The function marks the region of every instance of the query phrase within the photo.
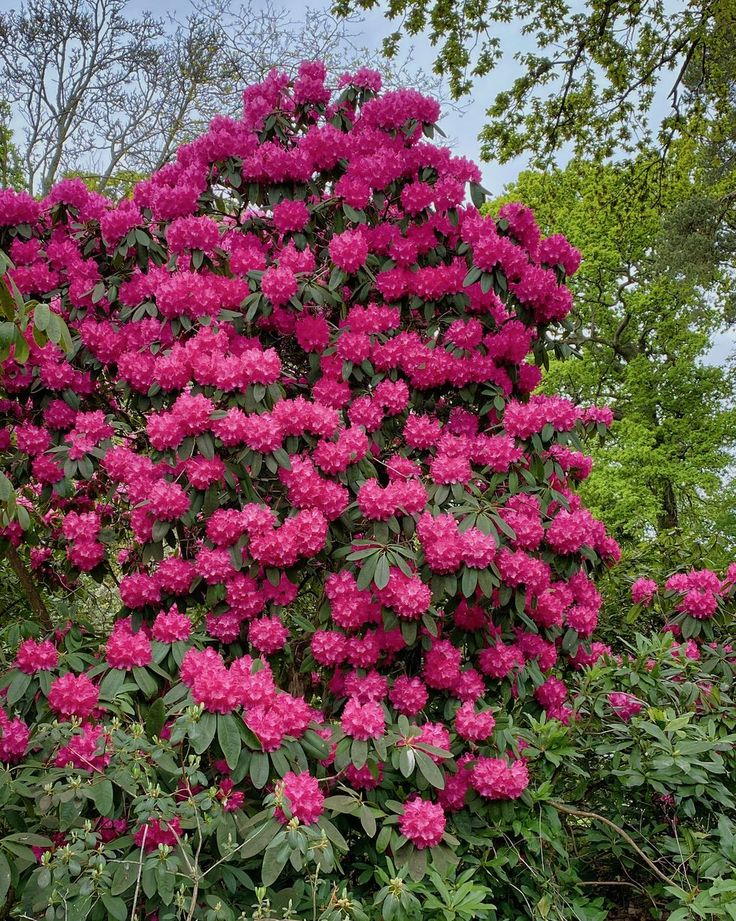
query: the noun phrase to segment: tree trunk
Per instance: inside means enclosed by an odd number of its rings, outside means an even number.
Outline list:
[[[33,580],[31,575],[17,551],[9,542],[6,553],[10,564],[27,598],[33,613],[44,630],[51,631],[52,627],[50,616],[43,600]]]
[[[670,530],[678,528],[679,524],[679,520],[676,495],[672,484],[668,479],[664,485],[664,489],[662,499],[662,510],[659,519],[659,530]]]

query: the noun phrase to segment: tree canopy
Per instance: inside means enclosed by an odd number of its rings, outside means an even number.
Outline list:
[[[609,156],[620,150],[633,151],[652,139],[651,106],[657,97],[666,96],[664,119],[659,127],[666,133],[679,132],[689,121],[709,110],[733,107],[730,95],[735,9],[733,0],[689,0],[677,3],[604,0],[578,8],[561,0],[464,0],[458,3],[432,0],[339,0],[333,6],[343,16],[358,9],[383,8],[388,19],[401,25],[383,45],[389,56],[397,52],[402,34],[427,36],[437,50],[435,72],[446,76],[456,99],[469,93],[475,81],[504,64],[509,22],[533,47],[514,55],[521,71],[509,89],[499,92],[488,110],[489,121],[482,133],[484,156],[504,162],[525,151],[531,151],[537,163],[550,161],[561,148],[571,144],[577,154]]]

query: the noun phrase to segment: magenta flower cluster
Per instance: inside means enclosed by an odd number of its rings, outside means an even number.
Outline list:
[[[363,70],[330,93],[322,65],[311,63],[292,80],[278,72],[245,91],[242,118],[220,118],[117,206],[76,179],[62,181],[41,203],[8,189],[0,193],[0,240],[13,261],[7,281],[68,325],[75,343],[71,354],[26,330],[27,357],[14,345],[0,368],[7,431],[1,457],[19,496],[36,510],[35,572],[53,589],[67,587],[82,573],[117,581],[122,612],[100,649],[102,669],[77,673],[49,640],[23,642],[15,666],[35,680],[46,671],[53,677],[39,704],[60,721],[80,720],[55,761],[103,771],[114,751],[99,685],[100,674],[148,675],[163,696],[158,664],[171,655],[185,703],[240,722],[265,753],[276,753],[314,729],[332,746],[330,756],[270,778],[280,821],[311,825],[323,815],[323,780],[366,791],[398,782],[381,749],[401,718],[411,721],[414,745],[427,746],[443,781],[418,795],[412,779],[402,780],[400,832],[419,849],[436,847],[467,799],[517,800],[529,785],[534,770],[513,735],[496,733],[504,693],[567,723],[572,713],[563,670],[592,664],[607,648],[592,641],[602,604],[594,576],[620,556],[616,543],[582,504],[575,487],[591,470],[578,436],[611,425],[611,411],[575,405],[563,397],[535,395],[542,358],[573,303],[565,278],[576,271],[581,256],[561,235],[543,238],[529,208],[508,204],[495,219],[466,201],[482,194],[478,167],[430,141],[440,106],[411,89],[380,93],[379,75]],[[723,587],[698,572],[667,587],[682,593],[680,608],[695,617],[708,617]],[[3,760],[22,761],[29,741],[26,724],[1,710]],[[182,830],[176,821],[153,817],[135,831],[138,846],[174,845]],[[216,798],[229,810],[262,806],[216,774]],[[14,521],[3,534],[22,549],[26,535]],[[364,756],[345,766],[340,760],[345,741]]]

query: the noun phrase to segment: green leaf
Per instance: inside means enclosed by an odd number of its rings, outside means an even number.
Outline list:
[[[136,683],[147,699],[151,697],[158,692],[158,686],[154,678],[146,668],[141,667],[133,668],[133,676]]]
[[[411,854],[408,861],[409,869],[409,873],[412,879],[416,882],[420,881],[426,873],[427,865],[427,849],[419,850],[415,848]]]
[[[267,848],[264,854],[262,868],[261,881],[263,886],[270,886],[274,884],[280,875],[286,864],[289,858],[291,850],[287,840],[278,835]]]
[[[145,726],[148,737],[152,739],[160,736],[166,717],[165,707],[163,699],[159,697],[153,702],[146,715],[145,722]]]
[[[14,493],[14,490],[11,482],[4,474],[0,472],[0,502],[7,502]]]
[[[16,508],[16,517],[21,528],[25,531],[29,529],[30,525],[30,517],[26,508],[19,504]]]
[[[474,204],[476,208],[480,209],[485,202],[485,195],[481,187],[478,183],[472,182],[469,185],[469,190],[472,203]]]
[[[260,826],[257,830],[246,837],[245,841],[238,852],[238,858],[241,860],[246,860],[260,853],[274,838],[281,828],[280,824],[274,819],[269,819],[265,824]]]
[[[8,861],[4,853],[0,852],[0,906],[4,906],[7,898],[11,883],[12,878],[11,871]]]
[[[463,571],[461,582],[461,589],[464,597],[469,598],[474,595],[478,582],[478,570],[466,566]]]
[[[166,521],[155,521],[152,527],[152,538],[154,542],[158,542],[162,541],[169,531],[172,522]]]
[[[99,688],[100,698],[105,700],[112,701],[117,695],[125,681],[125,672],[120,669],[111,669],[102,681]]]
[[[379,590],[384,589],[388,584],[390,576],[390,569],[388,560],[385,554],[381,554],[378,559],[373,577],[373,581]]]
[[[32,676],[22,671],[17,671],[8,688],[6,699],[8,704],[12,706],[22,699],[32,680]]]
[[[336,795],[325,798],[324,807],[335,812],[347,814],[356,812],[360,807],[360,801],[354,797],[346,795]]]
[[[217,718],[217,731],[218,741],[229,768],[233,770],[237,765],[242,745],[242,740],[237,723],[237,718],[232,714],[219,714]]]
[[[249,772],[251,780],[255,788],[260,790],[265,787],[269,777],[270,769],[268,755],[264,752],[254,752],[251,757]]]
[[[384,853],[389,844],[392,833],[392,826],[385,824],[382,828],[376,841],[376,850],[380,853]]]
[[[368,746],[366,740],[354,739],[351,745],[351,761],[355,768],[360,769],[366,764],[368,753]]]
[[[173,900],[175,890],[177,882],[177,877],[174,872],[164,865],[159,865],[156,870],[157,892],[158,897],[160,898],[164,905],[170,905]]]
[[[12,834],[3,839],[3,843],[17,843],[31,847],[52,847],[53,843],[50,838],[38,834],[22,832]]]
[[[410,777],[416,766],[416,761],[414,753],[414,750],[404,746],[401,751],[399,757],[399,770],[404,777]]]
[[[91,797],[99,814],[106,817],[110,816],[113,808],[113,786],[109,779],[103,778],[100,780],[96,780],[91,787]]]
[[[290,769],[290,764],[283,750],[279,748],[278,750],[272,751],[269,756],[271,763],[280,777],[286,776]]]
[[[376,820],[370,808],[365,804],[361,806],[359,813],[361,824],[366,834],[371,838],[375,836],[377,828]]]
[[[190,734],[190,740],[194,751],[198,754],[204,753],[209,747],[213,740],[217,730],[217,721],[215,713],[204,712],[196,725],[196,730]]]
[[[417,766],[420,772],[429,783],[436,788],[440,789],[444,789],[444,777],[441,770],[428,754],[417,749],[414,750]]]
[[[348,845],[341,833],[334,824],[323,816],[319,822],[320,827],[323,828],[327,836],[332,843],[342,851],[347,852],[348,850]]]
[[[380,552],[376,552],[365,559],[358,573],[357,580],[357,586],[361,591],[367,588],[371,585],[380,557]]]
[[[102,901],[110,916],[118,921],[126,921],[128,914],[126,902],[120,897],[107,894],[103,894]]]
[[[289,471],[291,470],[291,465],[288,453],[282,448],[277,448],[272,453],[279,466]]]
[[[50,317],[50,308],[48,304],[40,303],[36,305],[34,312],[34,324],[39,330],[44,331],[47,329]]]

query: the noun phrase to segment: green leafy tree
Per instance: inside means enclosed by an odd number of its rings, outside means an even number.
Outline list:
[[[0,98],[0,187],[6,187],[23,188],[23,172],[19,152],[13,141],[13,136],[10,121],[11,112],[8,103]]]
[[[605,166],[573,160],[564,170],[523,172],[493,209],[504,201],[521,200],[532,207],[544,232],[556,225],[585,255],[574,282],[576,302],[572,342],[581,357],[576,361],[552,362],[543,381],[544,390],[565,393],[580,401],[609,402],[616,416],[610,439],[594,449],[594,471],[584,487],[585,500],[623,544],[626,564],[609,577],[617,582],[608,592],[611,609],[620,608],[628,577],[644,570],[672,569],[684,556],[719,566],[736,544],[736,523],[724,500],[733,493],[733,451],[736,440],[735,380],[732,369],[707,362],[714,333],[727,322],[723,307],[731,293],[731,273],[710,257],[701,263],[702,234],[679,233],[680,263],[676,271],[671,266],[673,236],[666,226],[680,202],[699,197],[700,191],[693,183],[691,146],[681,143],[670,159],[670,168],[656,185],[641,184],[637,177],[647,158]]]
[[[728,90],[731,81],[723,67],[732,48],[735,8],[733,0],[689,0],[677,3],[603,0],[580,7],[557,0],[509,0],[503,3],[475,0],[450,3],[442,0],[377,0],[335,0],[334,9],[341,14],[383,6],[388,19],[401,26],[385,40],[385,52],[396,55],[402,35],[425,35],[438,50],[434,70],[446,77],[456,98],[469,93],[475,79],[487,75],[504,62],[509,22],[528,40],[529,49],[515,54],[521,72],[508,91],[499,92],[488,111],[490,121],[482,133],[486,155],[504,161],[531,150],[539,161],[549,159],[559,148],[572,142],[577,153],[610,155],[622,147],[631,150],[649,141],[649,112],[656,92],[666,91],[670,107],[663,128],[680,130],[690,118],[713,107],[731,107]]]

